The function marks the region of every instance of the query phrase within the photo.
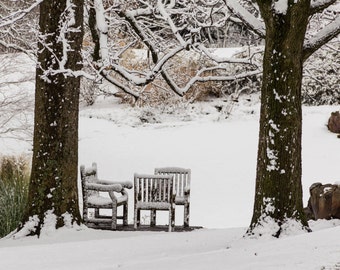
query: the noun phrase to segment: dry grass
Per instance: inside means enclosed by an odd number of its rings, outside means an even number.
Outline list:
[[[0,161],[0,237],[5,236],[16,228],[21,220],[26,206],[27,200],[29,181],[29,162],[28,157],[24,156],[15,157],[11,156],[3,156]]]

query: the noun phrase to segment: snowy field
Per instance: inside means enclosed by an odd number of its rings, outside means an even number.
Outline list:
[[[79,163],[88,166],[94,161],[98,162],[99,177],[114,180],[132,180],[133,173],[151,173],[156,166],[179,166],[192,168],[191,225],[203,226],[204,229],[186,233],[146,232],[125,232],[97,231],[85,228],[77,228],[46,233],[40,239],[30,238],[16,240],[6,239],[0,240],[0,269],[141,269],[307,269],[340,269],[340,221],[320,221],[311,223],[314,233],[291,236],[280,239],[243,239],[242,237],[250,221],[253,201],[258,127],[258,104],[244,101],[234,107],[232,116],[225,120],[209,106],[201,104],[196,105],[195,112],[201,112],[188,117],[193,121],[178,121],[176,114],[159,116],[163,122],[156,124],[142,124],[138,119],[139,113],[134,109],[127,109],[122,105],[108,106],[108,102],[102,102],[94,107],[82,108],[80,122],[80,138]],[[329,113],[339,108],[323,106],[325,107],[305,107],[303,113],[303,169],[304,203],[308,201],[308,188],[313,182],[320,181],[325,183],[338,181],[339,141],[334,134],[329,133],[325,127]],[[0,146],[8,152],[19,152],[28,150],[30,145],[8,143]],[[182,209],[178,208],[176,215],[177,224],[181,223]],[[130,198],[129,220],[132,224],[132,192]],[[157,222],[160,224],[168,222],[161,216]],[[144,213],[146,220],[149,213]]]
[[[191,168],[192,172],[190,224],[205,227],[191,232],[119,232],[94,230],[83,227],[49,231],[43,234],[40,239],[29,237],[15,240],[11,239],[0,239],[0,269],[13,270],[79,269],[104,270],[122,269],[126,270],[151,269],[167,270],[180,269],[185,270],[232,269],[303,269],[307,270],[340,269],[340,220],[311,222],[312,233],[287,236],[280,239],[245,239],[243,236],[251,218],[254,195],[259,113],[258,96],[249,96],[234,104],[231,116],[227,119],[214,106],[227,106],[221,100],[216,103],[179,105],[164,113],[148,108],[139,109],[127,107],[109,99],[101,100],[94,106],[81,108],[79,143],[79,164],[90,166],[93,161],[97,162],[100,179],[132,181],[134,173],[152,173],[155,167],[176,166]],[[339,138],[327,131],[326,124],[330,113],[340,107],[303,107],[303,178],[304,204],[308,203],[308,187],[315,182],[332,183],[340,181],[339,172]],[[0,152],[4,154],[30,153],[31,144],[7,139],[0,139]],[[133,193],[130,191],[129,223],[133,222]],[[183,209],[179,207],[176,211],[176,223],[181,225]],[[161,214],[157,222],[162,225],[168,221]],[[148,213],[144,212],[143,218],[148,220]]]

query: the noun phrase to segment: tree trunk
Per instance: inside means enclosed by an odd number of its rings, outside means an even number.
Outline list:
[[[36,72],[35,114],[34,137],[32,167],[29,192],[29,200],[22,227],[29,220],[35,220],[34,228],[29,228],[31,234],[39,235],[43,226],[48,226],[46,220],[55,220],[52,225],[58,228],[71,221],[79,224],[81,220],[78,204],[77,171],[78,173],[78,122],[80,78],[66,72],[66,70],[76,71],[81,69],[81,50],[83,35],[83,0],[52,0],[43,2],[40,6],[40,18],[39,22],[40,32],[40,39],[38,54],[38,64]]]
[[[309,0],[303,0],[290,3],[287,10],[273,7],[272,1],[257,0],[266,25],[265,50],[263,64],[263,82],[261,92],[261,105],[260,128],[258,151],[255,199],[253,216],[248,233],[259,236],[269,231],[271,235],[278,237],[283,233],[290,230],[294,227],[300,230],[308,230],[308,225],[303,213],[301,174],[301,136],[302,128],[301,91],[303,60],[303,44],[309,15]],[[261,229],[265,228],[266,232]]]

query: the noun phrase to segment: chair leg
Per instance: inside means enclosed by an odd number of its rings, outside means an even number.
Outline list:
[[[128,206],[129,205],[125,204],[123,206],[123,226],[127,226],[128,224]]]
[[[170,207],[169,212],[169,232],[174,231],[175,225],[175,207],[174,205]]]
[[[189,227],[189,223],[190,211],[190,207],[189,209],[190,204],[188,203],[187,202],[184,206],[184,227]]]
[[[140,225],[140,209],[136,209],[135,207],[134,216],[134,229],[137,229]]]
[[[99,218],[99,208],[95,208],[94,212],[94,216],[95,218]]]
[[[88,221],[88,210],[87,205],[84,204],[83,207],[83,221],[85,224],[86,225]]]
[[[116,230],[117,222],[117,205],[115,204],[113,204],[112,209],[112,221],[111,228],[112,230]]]
[[[152,209],[154,210],[151,210],[150,217],[150,226],[152,227],[156,225],[156,210]]]

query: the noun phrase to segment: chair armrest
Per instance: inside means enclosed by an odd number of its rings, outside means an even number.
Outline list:
[[[97,183],[86,183],[85,186],[86,189],[91,190],[99,191],[104,192],[108,192],[112,191],[117,192],[121,192],[123,188],[121,184],[105,184],[105,185]]]
[[[128,181],[116,181],[104,180],[100,179],[95,183],[106,185],[114,185],[118,184],[122,186],[122,188],[124,188],[131,189],[133,186],[132,182]]]
[[[185,196],[189,196],[190,194],[190,186],[188,186],[184,188],[184,194]]]
[[[128,181],[125,181],[121,182],[116,182],[119,183],[121,185],[122,185],[123,188],[132,189],[133,185],[132,182]]]

